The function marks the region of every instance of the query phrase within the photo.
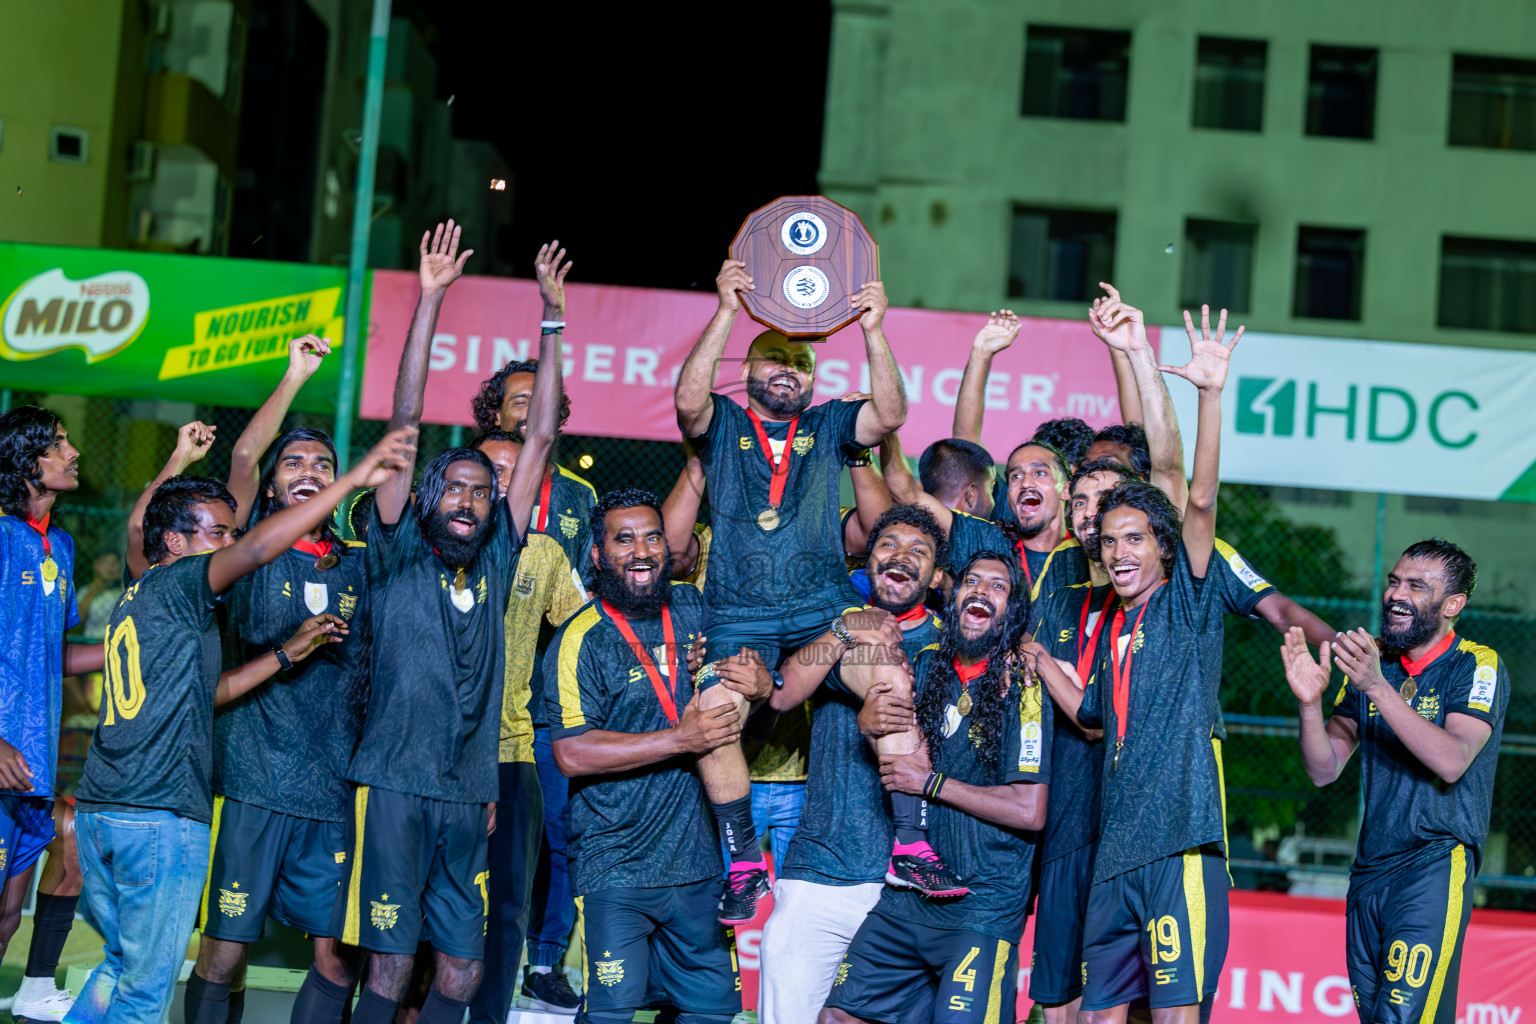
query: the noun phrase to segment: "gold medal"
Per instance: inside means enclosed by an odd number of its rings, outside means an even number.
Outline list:
[[[323,571],[335,567],[340,561],[339,555],[333,550],[320,558],[316,563],[316,568]]]
[[[53,583],[58,577],[58,567],[50,555],[45,557],[40,567],[42,579],[48,583]]]
[[[759,527],[765,531],[771,531],[777,528],[780,524],[780,517],[777,509],[770,507],[759,513],[756,520]]]
[[[464,590],[466,583],[466,569],[461,567],[457,570],[453,584],[453,588],[458,591]]]
[[[973,702],[968,690],[963,690],[956,704],[956,709],[958,713],[962,718],[968,716],[973,707]]]
[[[1403,699],[1411,704],[1415,697],[1417,692],[1416,680],[1410,676],[1403,684],[1400,690],[1401,695]]]

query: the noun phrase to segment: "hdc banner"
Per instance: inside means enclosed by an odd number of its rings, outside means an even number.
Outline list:
[[[605,286],[568,285],[564,373],[572,404],[568,433],[667,441],[679,439],[671,394],[677,371],[717,307],[714,294]],[[1104,348],[1081,322],[1027,318],[1019,340],[995,360],[987,391],[984,442],[1000,460],[1044,420],[1076,415],[1097,427],[1120,419],[1112,368]],[[541,305],[534,281],[467,276],[454,285],[443,307],[432,344],[424,418],[428,422],[471,425],[470,402],[481,381],[511,361],[536,356]],[[892,308],[884,328],[907,383],[910,411],[903,439],[911,453],[952,434],[954,404],[974,334],[985,321],[985,315]],[[411,271],[373,271],[367,364],[363,383],[361,416],[388,419],[399,358],[418,295],[418,276]],[[816,401],[869,389],[862,331],[853,324],[817,347]],[[735,323],[717,385],[724,390],[736,380],[748,343],[763,328],[742,312]]]

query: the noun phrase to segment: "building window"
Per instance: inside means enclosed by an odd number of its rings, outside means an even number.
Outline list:
[[[1536,242],[1446,236],[1442,239],[1438,323],[1442,327],[1527,333],[1536,333]]]
[[[1224,308],[1233,314],[1249,312],[1252,263],[1256,225],[1236,222],[1188,219],[1186,223],[1181,279],[1180,304],[1191,309],[1207,303],[1214,309]]]
[[[1536,150],[1536,61],[1474,57],[1457,55],[1454,61],[1448,144],[1454,145],[1504,149]]]
[[[1256,132],[1261,130],[1267,46],[1266,42],[1201,36],[1198,41],[1194,107],[1192,123],[1194,127]]]
[[[1314,45],[1311,49],[1306,131],[1308,135],[1373,139],[1378,50],[1374,49],[1334,47]]]
[[[1361,320],[1361,297],[1365,240],[1365,232],[1361,230],[1300,226],[1298,234],[1293,315],[1297,317],[1346,320]]]
[[[1130,32],[1053,27],[1033,25],[1027,26],[1022,115],[1112,121],[1125,121]]]
[[[1016,207],[1013,214],[1008,291],[1009,297],[1069,301],[1088,301],[1099,293],[1098,282],[1113,280],[1116,216],[1113,212],[1044,209]]]
[[[53,162],[76,165],[87,165],[89,155],[88,132],[83,129],[56,125],[51,128],[49,158]]]

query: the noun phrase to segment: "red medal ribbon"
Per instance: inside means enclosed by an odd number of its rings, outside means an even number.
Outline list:
[[[762,422],[755,412],[749,408],[746,412],[752,421],[762,450],[771,470],[771,479],[769,491],[769,506],[776,509],[780,506],[785,488],[792,451],[792,447],[798,422],[798,415],[790,421],[782,456],[775,461],[766,431]]]
[[[51,546],[48,536],[48,532],[51,515],[51,509],[39,521],[28,512],[25,519],[26,524],[37,531],[41,536],[45,557],[51,557]]]
[[[296,550],[312,555],[318,559],[323,558],[331,552],[333,544],[329,539],[316,542],[305,540],[298,540],[291,546]]]
[[[1032,590],[1034,584],[1025,546],[1024,541],[1021,540],[1016,542],[1016,548],[1028,584]]]
[[[1126,619],[1125,610],[1123,606],[1115,612],[1112,630],[1112,642],[1113,705],[1116,717],[1116,732],[1117,748],[1123,745],[1126,732],[1129,700],[1129,691],[1134,643],[1143,618],[1155,594],[1155,587],[1153,595],[1149,595],[1137,616],[1127,645],[1122,669],[1119,653],[1119,642],[1120,633]],[[1163,581],[1156,585],[1163,586]]]
[[[1456,639],[1456,635],[1453,629],[1428,652],[1421,658],[1415,661],[1410,661],[1406,655],[1401,656],[1401,663],[1410,677],[1417,677],[1434,661],[1449,649]]]
[[[964,687],[985,672],[991,658],[985,658],[971,666],[963,666],[957,656],[953,663],[955,671]]]
[[[894,616],[898,622],[906,622],[922,620],[926,617],[927,613],[926,607],[921,602],[904,613]]]
[[[1085,638],[1092,600],[1091,589],[1085,598],[1080,617],[1080,626],[1078,634],[1078,655],[1076,665],[1080,685],[1086,686],[1088,679],[1088,672],[1095,654],[1099,637],[1106,623],[1110,618],[1109,609],[1116,596],[1111,586],[1090,637]]]
[[[648,675],[662,708],[671,724],[675,725],[680,721],[675,700],[676,678],[676,664],[674,660],[671,676],[671,690],[663,681],[659,671],[649,652],[639,640],[624,615],[604,600],[603,608],[612,620]],[[663,605],[662,616],[665,648],[675,660],[678,652],[669,607]]]
[[[549,506],[553,475],[553,466],[546,470],[541,488],[539,503],[539,519],[533,529],[538,532],[546,532],[549,516]]]

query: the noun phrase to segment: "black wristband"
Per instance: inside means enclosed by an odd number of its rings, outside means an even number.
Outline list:
[[[287,672],[292,670],[293,666],[293,662],[286,654],[281,646],[276,646],[272,651],[279,664],[280,670]]]
[[[923,797],[930,801],[938,801],[946,778],[943,774],[936,772],[931,772],[925,782],[923,789]]]

